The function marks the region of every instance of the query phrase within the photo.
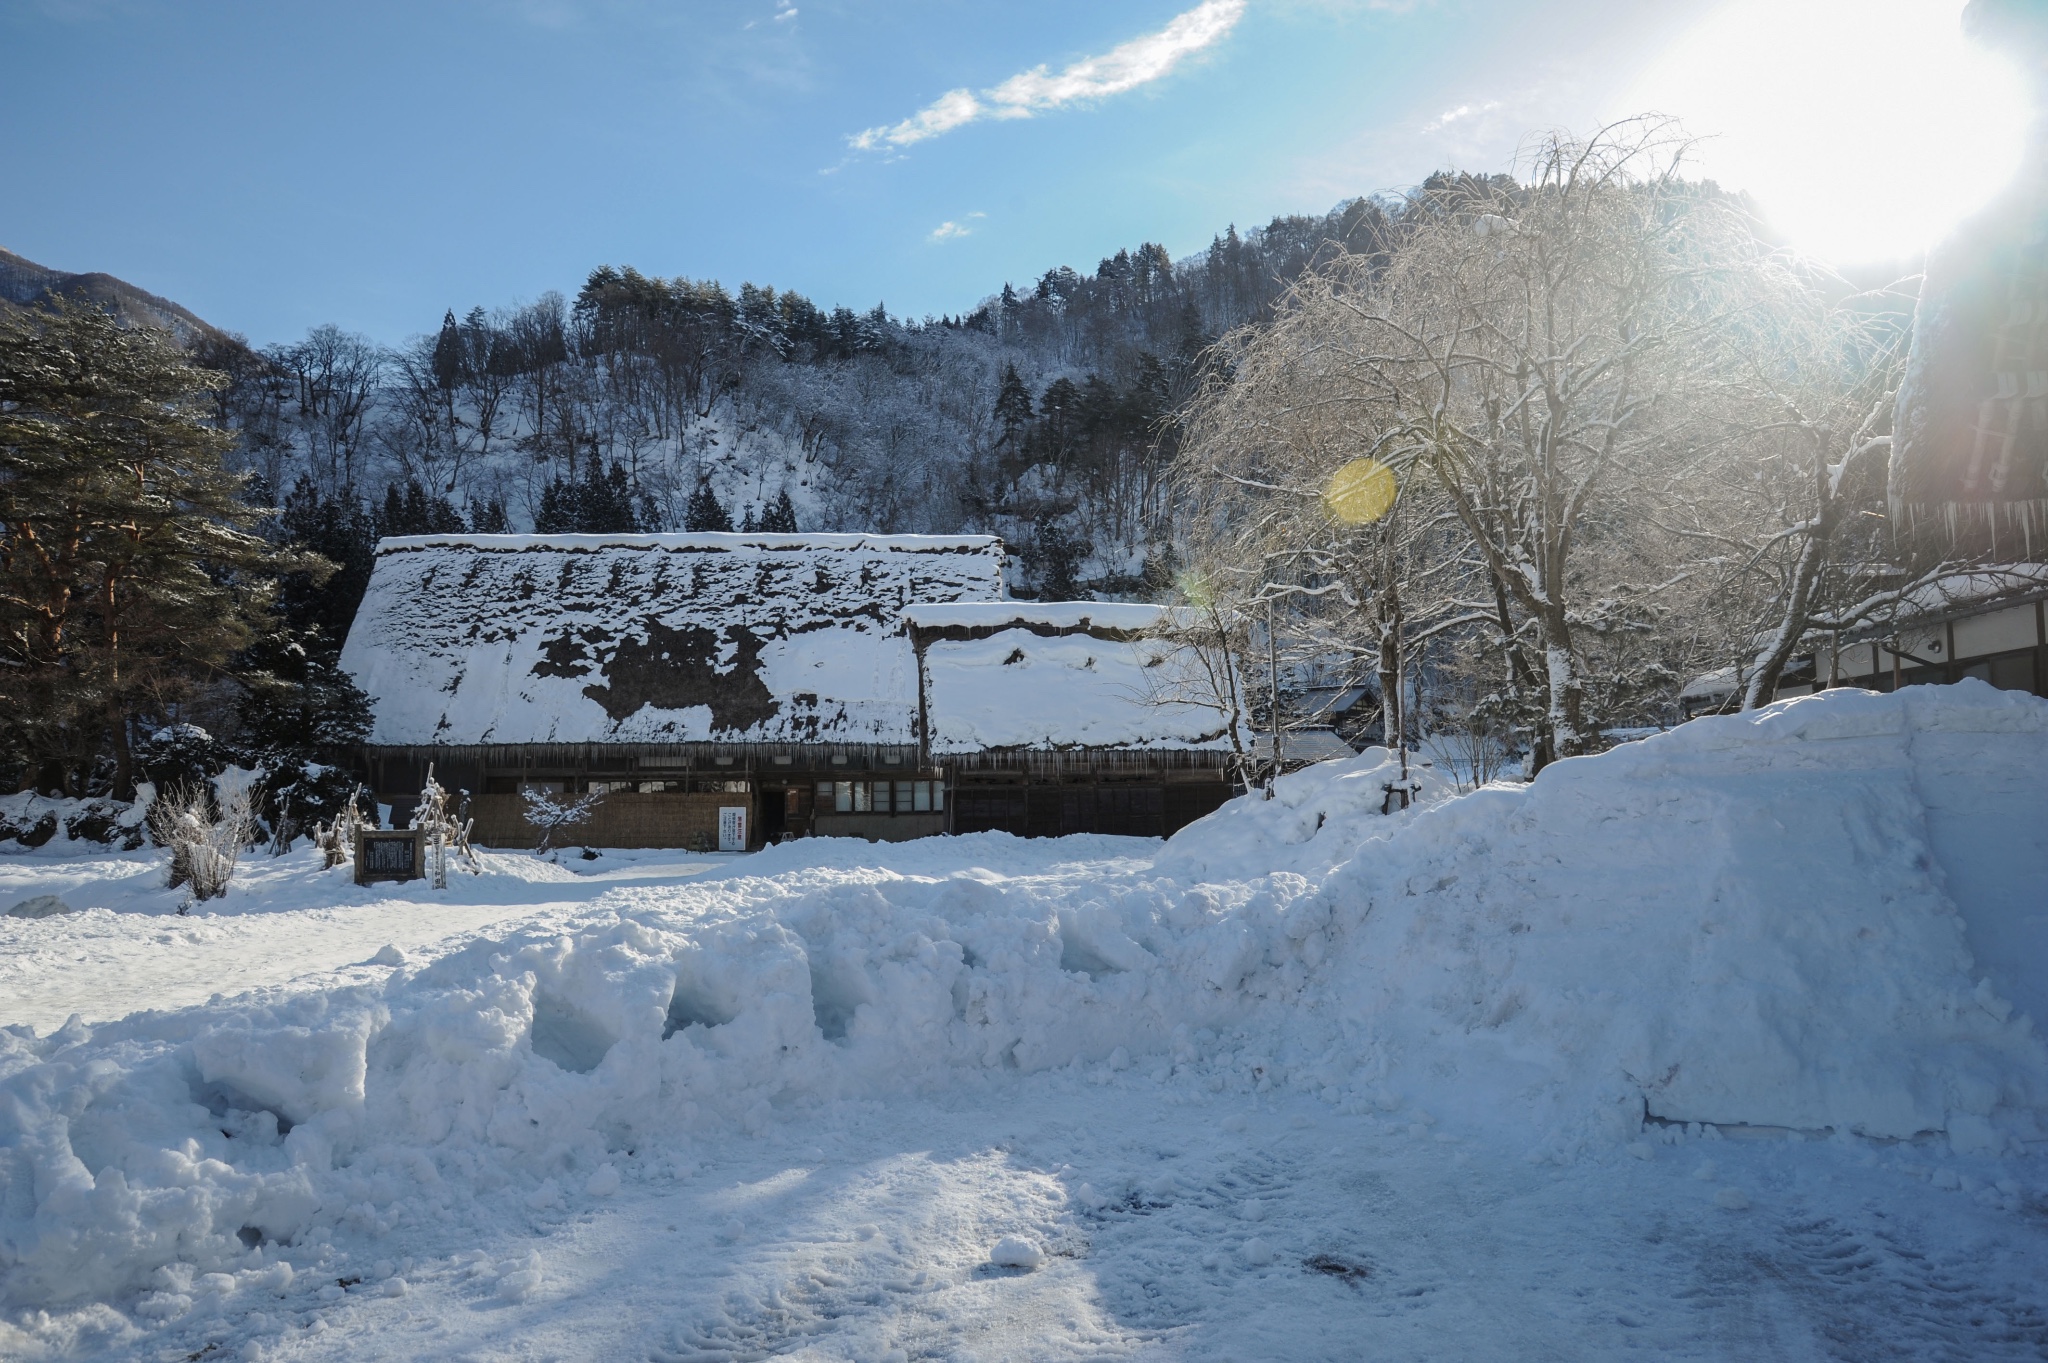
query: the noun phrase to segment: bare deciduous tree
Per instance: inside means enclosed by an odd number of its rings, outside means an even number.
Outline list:
[[[1252,572],[1245,550],[1261,541],[1265,567],[1288,561],[1293,574],[1269,573],[1264,591],[1338,598],[1353,608],[1353,640],[1397,672],[1415,631],[1492,633],[1507,690],[1539,701],[1537,762],[1591,750],[1601,723],[1587,713],[1588,686],[1599,686],[1611,713],[1648,680],[1664,684],[1673,670],[1655,649],[1657,613],[1703,585],[1645,505],[1665,468],[1726,433],[1738,393],[1722,360],[1732,321],[1758,306],[1760,273],[1771,254],[1734,201],[1677,177],[1685,145],[1666,122],[1638,119],[1581,141],[1555,134],[1533,144],[1524,183],[1459,177],[1436,180],[1407,204],[1373,253],[1339,256],[1306,273],[1266,329],[1241,334],[1226,350],[1229,374],[1198,407],[1188,434],[1189,477],[1207,482],[1193,536]],[[1374,459],[1401,479],[1401,511],[1348,543],[1303,510],[1341,465]],[[1427,592],[1402,591],[1403,578],[1430,583]]]

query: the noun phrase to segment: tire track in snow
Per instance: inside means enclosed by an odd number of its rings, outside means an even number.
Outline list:
[[[975,1341],[1022,1348],[1033,1359],[1095,1360],[1128,1357],[1133,1337],[1087,1307],[1081,1260],[1088,1247],[1061,1212],[1063,1198],[1051,1176],[988,1150],[945,1159],[929,1152],[888,1157],[817,1197],[796,1229],[757,1249],[739,1245],[717,1276],[715,1297],[684,1312],[648,1355],[652,1363],[741,1363],[818,1350],[831,1357],[951,1359]],[[1033,1272],[996,1268],[987,1261],[988,1249],[1001,1235],[1021,1230],[1048,1248],[1048,1263]],[[997,1340],[988,1340],[991,1320],[1004,1324]]]
[[[1784,1291],[1815,1309],[1815,1329],[1830,1357],[1848,1363],[1875,1363],[1879,1360],[1950,1360],[1961,1363],[2048,1359],[2048,1315],[2037,1283],[2034,1301],[1989,1278],[1990,1262],[1966,1262],[1913,1245],[1911,1233],[1902,1228],[1878,1226],[1853,1227],[1826,1216],[1785,1222],[1776,1247],[1759,1255],[1757,1267]]]

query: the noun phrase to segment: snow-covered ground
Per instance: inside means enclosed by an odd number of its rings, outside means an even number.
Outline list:
[[[1969,685],[1882,697],[1842,691],[1692,726],[1455,799],[1425,773],[1422,808],[1385,818],[1383,753],[1290,776],[1278,801],[1240,801],[1169,841],[972,837],[887,846],[812,840],[741,859],[609,853],[590,863],[498,855],[448,889],[356,888],[306,855],[258,860],[225,901],[180,917],[150,853],[85,855],[59,842],[0,859],[0,905],[55,893],[81,913],[1,923],[0,1086],[0,1358],[675,1359],[2043,1358],[2048,1346],[2048,1055],[2032,1024],[2048,1001],[2048,703]]]

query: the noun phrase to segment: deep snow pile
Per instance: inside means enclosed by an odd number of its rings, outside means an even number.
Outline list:
[[[2032,1031],[2045,948],[2038,885],[2048,882],[2048,703],[1970,685],[1881,696],[1839,691],[1681,729],[1601,757],[1557,764],[1535,783],[1453,798],[1425,771],[1423,803],[1405,814],[1378,813],[1396,766],[1381,752],[1285,778],[1279,800],[1239,800],[1158,848],[1129,839],[1070,839],[1100,870],[1086,877],[1034,876],[1054,855],[994,834],[877,850],[845,845],[777,849],[700,884],[612,892],[603,922],[484,941],[378,984],[265,994],[43,1036],[0,1031],[0,1271],[14,1305],[142,1296],[134,1310],[176,1315],[199,1273],[266,1285],[287,1250],[338,1224],[387,1231],[491,1194],[539,1205],[603,1179],[618,1151],[798,1120],[811,1105],[1113,1058],[1197,1086],[1302,1089],[1355,1111],[1398,1111],[1554,1159],[1630,1136],[1648,1120],[1829,1128],[1900,1139],[1941,1132],[1960,1150],[2019,1153],[2048,1116],[2048,1054]]]

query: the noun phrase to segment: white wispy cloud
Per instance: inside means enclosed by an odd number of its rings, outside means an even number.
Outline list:
[[[987,215],[983,212],[977,211],[965,215],[965,220],[961,221],[948,220],[943,222],[928,235],[927,239],[929,243],[937,244],[971,235],[974,229],[968,224]]]
[[[1174,18],[1161,30],[1124,42],[1103,55],[1084,58],[1055,72],[1043,65],[1021,72],[993,87],[978,92],[964,88],[949,91],[918,112],[895,124],[870,128],[848,138],[856,150],[905,147],[982,119],[1028,118],[1042,111],[1123,93],[1166,76],[1180,61],[1217,43],[1233,29],[1245,11],[1247,0],[1207,0]]]
[[[1422,125],[1419,131],[1423,134],[1438,132],[1462,120],[1496,111],[1502,107],[1500,101],[1495,100],[1477,104],[1467,103],[1443,112],[1434,119]]]

